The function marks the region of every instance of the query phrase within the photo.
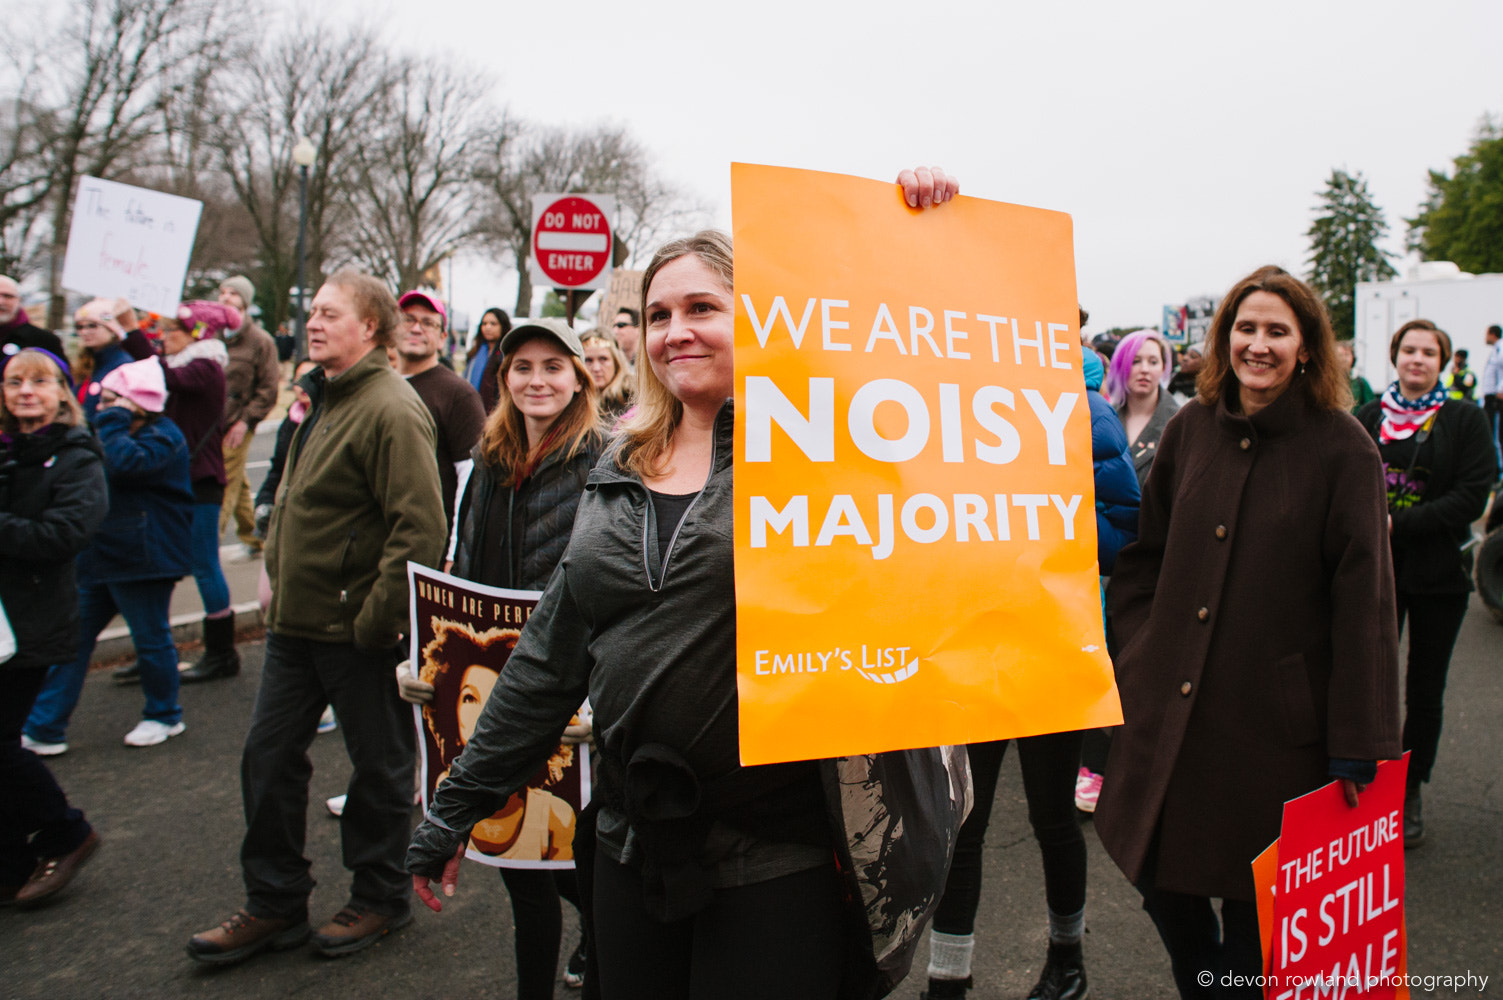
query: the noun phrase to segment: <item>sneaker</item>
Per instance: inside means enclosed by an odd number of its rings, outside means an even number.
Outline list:
[[[24,748],[39,756],[58,756],[67,752],[68,746],[67,742],[49,743],[34,740],[23,733],[21,739],[21,743]]]
[[[387,934],[407,926],[413,920],[410,908],[399,914],[380,913],[351,904],[341,909],[329,923],[319,929],[312,937],[313,944],[325,957],[339,957],[361,950],[374,944]]]
[[[311,934],[311,929],[306,919],[295,921],[289,918],[255,918],[242,909],[215,928],[195,935],[186,946],[190,958],[210,965],[226,965],[241,961],[267,949],[279,951],[297,947],[307,941]]]
[[[155,720],[146,719],[139,722],[133,730],[124,737],[125,745],[135,747],[147,747],[162,744],[168,739],[184,732],[186,727],[184,723],[180,721],[170,726]]]
[[[341,817],[345,807],[347,799],[347,795],[339,795],[327,799],[325,804],[328,811],[333,817]]]
[[[1082,766],[1079,771],[1075,788],[1075,805],[1079,811],[1090,814],[1095,812],[1103,782],[1103,776],[1095,773]]]
[[[566,987],[573,989],[580,989],[584,986],[586,967],[585,942],[582,937],[576,948],[567,961],[563,976],[563,981]]]
[[[333,732],[337,729],[337,721],[332,706],[326,706],[317,726],[317,734],[325,734]]]
[[[929,978],[928,983],[928,989],[920,992],[920,1000],[962,1000],[973,985],[973,979],[969,976],[964,979],[943,979]]]

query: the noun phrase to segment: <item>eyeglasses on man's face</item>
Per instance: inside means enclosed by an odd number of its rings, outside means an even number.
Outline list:
[[[441,332],[443,328],[443,323],[438,317],[432,316],[420,317],[410,314],[403,314],[404,321],[409,326],[419,326],[425,330],[432,332]]]

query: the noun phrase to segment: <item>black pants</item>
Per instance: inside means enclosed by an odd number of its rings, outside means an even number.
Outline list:
[[[1470,599],[1470,593],[1423,595],[1398,592],[1397,597],[1398,622],[1401,634],[1407,617],[1409,626],[1409,648],[1405,688],[1406,711],[1403,730],[1403,747],[1411,752],[1408,774],[1410,788],[1429,781],[1436,758],[1443,720],[1443,702],[1450,660]]]
[[[18,888],[29,879],[39,860],[67,855],[80,846],[92,830],[81,811],[70,806],[50,770],[37,755],[21,746],[22,729],[49,668],[42,666],[31,668],[13,668],[0,671],[0,758],[0,886]]]
[[[1219,922],[1211,898],[1141,887],[1144,907],[1152,919],[1169,955],[1176,985],[1182,998],[1242,998],[1262,1000],[1263,990],[1252,983],[1262,974],[1262,957],[1256,903],[1224,899]],[[1242,977],[1242,983],[1233,985],[1232,977]]]
[[[1074,787],[1079,768],[1083,731],[1019,738],[1018,752],[1031,824],[1042,855],[1048,909],[1064,917],[1081,911],[1085,904],[1087,858],[1085,841],[1074,806]],[[934,915],[934,930],[951,935],[972,935],[980,896],[983,847],[1001,765],[1008,740],[968,745],[975,801],[971,814],[961,827],[943,897]]]
[[[242,791],[247,828],[241,854],[249,910],[254,916],[304,918],[314,881],[304,854],[309,783],[313,768],[307,754],[325,705],[333,705],[353,768],[345,809],[340,819],[344,865],[353,872],[350,902],[380,912],[398,914],[408,909],[411,880],[403,865],[411,829],[415,736],[411,707],[400,699],[391,672],[399,651],[367,652],[348,644],[318,642],[268,633],[264,669],[241,763]]]
[[[509,895],[513,914],[518,1000],[552,1000],[557,973],[562,933],[562,910],[560,898],[568,899],[578,910],[580,901],[577,879],[572,869],[557,870],[501,868],[500,873]]]
[[[833,1000],[839,988],[846,951],[839,875],[831,865],[741,887],[716,890],[709,906],[693,916],[667,924],[652,918],[644,908],[641,877],[635,870],[611,860],[602,852],[597,855],[593,883],[594,918],[602,997],[611,1000]]]

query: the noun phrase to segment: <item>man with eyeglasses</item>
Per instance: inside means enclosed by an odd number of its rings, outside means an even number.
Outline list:
[[[437,431],[437,458],[443,493],[446,521],[451,532],[458,485],[466,479],[471,465],[471,452],[478,440],[485,420],[485,413],[478,393],[465,379],[440,363],[439,353],[446,340],[447,315],[442,300],[424,291],[414,290],[403,294],[399,300],[403,323],[396,340],[396,369],[417,393],[432,415]]]
[[[623,306],[618,312],[613,323],[613,334],[618,345],[630,364],[634,367],[640,343],[640,318],[637,310]]]
[[[31,324],[25,311],[22,307],[20,288],[17,282],[8,276],[0,275],[0,354],[9,357],[30,346],[45,349],[58,358],[65,357],[62,341],[52,332]]]

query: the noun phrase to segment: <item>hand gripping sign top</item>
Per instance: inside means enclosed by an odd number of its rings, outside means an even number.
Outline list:
[[[1089,410],[1082,373],[1070,218],[1063,214],[963,197],[934,212],[908,209],[895,185],[827,174],[738,164],[732,167],[736,318],[735,548],[741,753],[746,765],[959,743],[1118,724],[1122,717],[1103,636],[1096,546]]]

